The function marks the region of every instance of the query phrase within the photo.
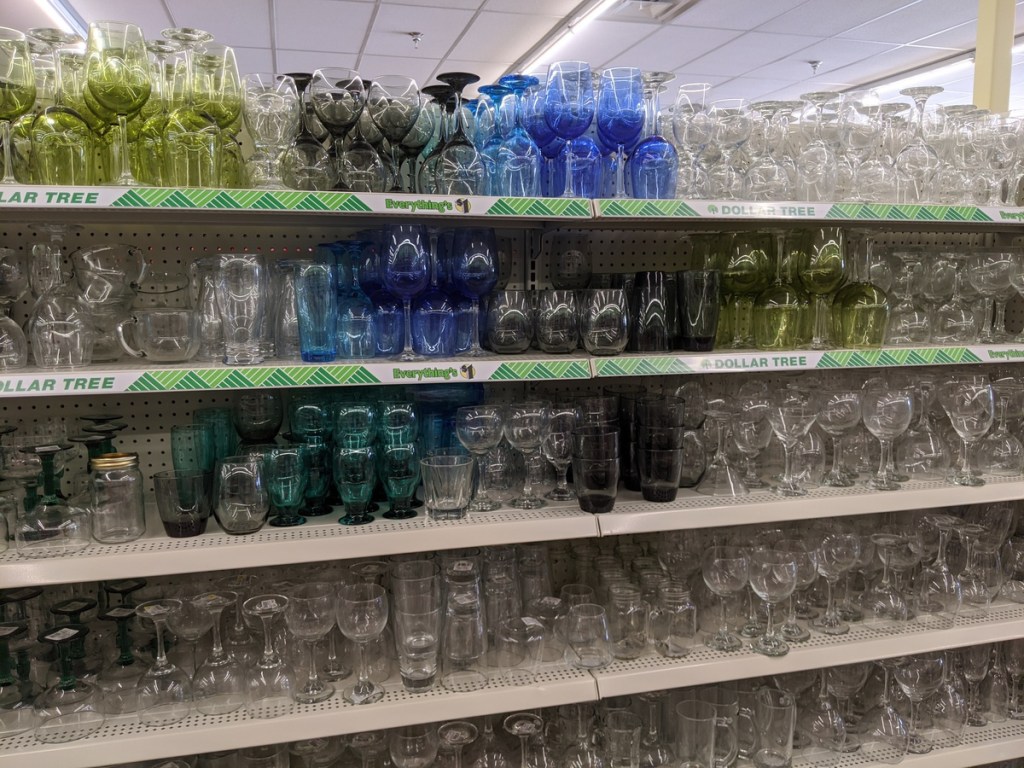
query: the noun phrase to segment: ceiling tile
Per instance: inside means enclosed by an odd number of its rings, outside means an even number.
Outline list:
[[[806,47],[793,56],[758,67],[757,74],[762,77],[802,80],[815,76],[809,61],[820,61],[816,75],[821,76],[839,68],[877,55],[895,47],[890,44],[848,40],[832,38]]]
[[[275,3],[276,45],[283,49],[333,51],[355,53],[359,52],[374,8],[373,4],[343,0],[289,0],[287,7],[282,3]]]
[[[445,56],[474,16],[473,11],[389,4],[381,4],[364,51],[380,56],[395,55],[411,58],[421,58],[430,60],[434,63]],[[422,32],[423,37],[417,49],[407,34],[414,31]]]
[[[887,14],[877,19],[839,33],[837,37],[881,42],[904,43],[944,31],[977,18],[977,4],[960,0],[922,0]]]
[[[809,35],[832,36],[891,13],[910,3],[906,0],[857,0],[853,2],[830,2],[826,9],[820,1],[812,2],[776,17],[759,27],[760,31],[778,32],[782,33],[797,30]],[[911,0],[911,2],[921,2],[924,0]]]
[[[870,59],[840,68],[830,73],[832,77],[857,83],[871,81],[899,74],[908,70],[922,67],[941,59],[946,58],[948,54],[930,49],[901,46],[876,55]]]
[[[406,5],[461,9],[474,11],[480,9],[485,0],[401,0],[402,4]]]
[[[507,66],[521,57],[545,35],[559,23],[560,19],[555,17],[488,12],[484,11],[477,16],[449,55],[455,58],[473,61],[502,63]]]
[[[950,27],[940,32],[916,39],[912,42],[921,45],[951,48],[959,50],[973,49],[976,43],[977,35],[977,23],[976,19],[965,23]]]
[[[355,53],[341,53],[310,51],[300,50],[302,51],[278,49],[277,54],[277,67],[280,72],[312,72],[319,68],[336,67],[354,69],[359,55]]]
[[[753,101],[761,99],[767,94],[771,93],[787,85],[787,80],[760,78],[740,78],[730,79],[724,83],[714,86],[709,97],[713,101],[724,99],[732,99],[741,98]]]
[[[11,28],[24,32],[31,28],[52,27],[56,25],[55,21],[35,3],[21,2],[23,3],[6,3],[0,11],[0,26]]]
[[[784,13],[810,2],[809,0],[742,0],[701,0],[681,14],[671,22],[673,26],[692,26],[741,30],[750,30]]]
[[[435,61],[427,59],[398,57],[374,55],[362,55],[359,61],[358,69],[361,76],[367,81],[385,74],[394,74],[412,77],[421,86],[427,83],[435,67]]]
[[[140,26],[147,39],[159,37],[161,30],[174,25],[161,0],[73,0],[72,6],[86,22],[102,20],[120,20],[134,23]]]
[[[272,56],[269,48],[256,48],[233,46],[239,71],[242,75],[249,73],[271,73],[285,70],[274,67]]]
[[[602,66],[632,66],[647,70],[656,70],[674,66],[682,59],[690,59],[713,50],[738,36],[739,31],[707,28],[694,28],[669,26],[659,29],[652,35],[630,48],[605,61]]]
[[[686,68],[691,70],[716,73],[731,76],[740,76],[754,69],[792,54],[818,42],[818,38],[808,36],[752,32],[737,37],[713,51],[685,62]]]
[[[577,60],[590,62],[595,67],[600,66],[598,62],[608,61],[654,32],[656,28],[651,25],[598,19],[589,24],[582,33],[568,36],[546,54],[540,63],[547,64],[559,60]],[[668,62],[663,66],[671,66]]]
[[[205,0],[165,0],[175,23],[181,26],[192,26],[211,32],[218,41],[231,46],[242,45],[250,47],[269,47],[271,39],[270,30],[270,9],[268,0],[232,0],[228,3]]]
[[[486,0],[484,7],[486,11],[497,11],[527,14],[539,14],[553,16],[565,17],[579,5],[579,0]]]

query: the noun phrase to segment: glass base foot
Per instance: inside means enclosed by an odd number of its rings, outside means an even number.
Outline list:
[[[739,638],[732,634],[719,632],[718,634],[708,637],[705,641],[705,646],[714,650],[725,651],[736,651],[741,649],[743,645]]]
[[[322,684],[314,690],[307,690],[297,691],[294,696],[295,700],[299,703],[307,704],[318,703],[326,700],[330,698],[334,695],[335,690],[333,686],[328,684]]]
[[[840,635],[848,633],[850,629],[849,625],[842,621],[834,622],[812,621],[810,626],[817,631],[823,634],[832,635]]]
[[[577,495],[573,489],[569,488],[562,490],[556,488],[544,495],[544,498],[553,501],[572,501],[577,499]]]
[[[491,356],[489,352],[480,347],[474,347],[476,348],[471,348],[460,354],[459,357],[477,358]]]
[[[957,473],[950,476],[949,481],[952,484],[969,487],[976,487],[985,485],[985,481],[978,477],[972,474],[967,474]]]
[[[389,510],[382,515],[384,518],[392,520],[402,520],[414,518],[418,514],[413,510],[408,509],[399,511]]]
[[[874,490],[883,491],[893,491],[900,490],[902,486],[893,480],[884,478],[873,477],[865,483],[866,487]]]
[[[788,654],[790,649],[788,645],[780,639],[763,636],[751,644],[751,649],[760,654],[771,657],[780,657]]]
[[[468,510],[474,512],[485,512],[494,511],[498,509],[502,506],[499,502],[486,498],[482,499],[476,499],[471,502],[467,508]]]
[[[278,515],[269,520],[269,525],[273,527],[292,527],[304,524],[306,520],[304,517],[296,515],[292,516]]]
[[[410,351],[403,351],[402,353],[390,359],[396,362],[422,362],[430,359],[429,357]]]
[[[368,680],[365,684],[359,684],[346,690],[343,695],[344,700],[355,705],[360,705],[374,703],[383,699],[385,695],[385,690],[380,686]]]
[[[810,638],[810,632],[798,624],[795,623],[791,624],[786,624],[781,628],[780,632],[784,639],[789,642],[803,642]]]
[[[531,496],[516,498],[509,502],[509,506],[519,509],[529,510],[541,508],[546,505],[543,499]]]
[[[368,524],[374,521],[373,515],[368,514],[356,515],[352,516],[348,515],[339,518],[339,523],[347,526]]]
[[[474,670],[463,670],[446,674],[442,679],[442,686],[448,690],[455,692],[469,692],[484,689],[488,684],[488,679],[486,675],[481,672]]]

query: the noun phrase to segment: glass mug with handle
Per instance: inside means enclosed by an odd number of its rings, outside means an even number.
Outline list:
[[[200,344],[198,313],[194,310],[166,308],[135,310],[130,316],[116,325],[116,332],[119,343],[129,355],[159,363],[175,363],[189,361],[197,354]],[[126,337],[126,329],[134,325],[133,344]]]

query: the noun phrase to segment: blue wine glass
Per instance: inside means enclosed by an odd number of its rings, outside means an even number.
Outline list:
[[[670,199],[675,197],[679,159],[675,147],[661,135],[659,128],[660,107],[659,95],[663,86],[675,78],[673,74],[664,72],[646,72],[643,76],[643,81],[646,115],[644,125],[645,137],[634,150],[629,162],[633,198],[652,199]]]
[[[511,128],[498,149],[497,162],[498,187],[494,192],[500,195],[524,197],[535,197],[540,195],[541,190],[540,177],[543,159],[539,147],[522,124],[522,104],[524,92],[540,82],[535,76],[513,74],[501,77],[499,84],[508,88],[513,94],[502,102],[502,108],[508,102],[511,107]]]
[[[271,448],[264,456],[264,468],[270,502],[277,509],[277,513],[269,522],[270,526],[289,527],[303,524],[307,520],[297,512],[305,501],[305,493],[309,478],[308,459],[304,446],[295,444]]]
[[[592,72],[588,63],[577,61],[554,62],[549,69],[545,91],[544,112],[545,120],[555,135],[567,142],[562,158],[565,162],[563,197],[583,197],[573,186],[576,175],[573,171],[575,143],[587,130],[593,120],[595,112],[595,103]],[[591,147],[582,147],[589,157]]]
[[[626,198],[624,167],[626,160],[626,152],[640,137],[645,124],[643,74],[640,69],[632,67],[615,67],[602,70],[597,100],[597,118],[598,134],[602,143],[615,150],[614,163],[615,172],[613,198]]]
[[[462,107],[461,92],[467,86],[480,80],[479,76],[471,73],[456,72],[438,74],[437,79],[450,86],[454,93],[454,119],[453,132],[441,151],[436,165],[436,190],[438,194],[461,195],[481,195],[486,185],[486,168],[477,149],[468,137],[466,121],[466,112]]]
[[[456,324],[454,302],[445,290],[439,286],[440,262],[438,251],[438,230],[430,228],[431,263],[431,280],[429,289],[418,297],[413,312],[413,346],[416,353],[427,356],[452,356],[454,352]]]
[[[469,349],[463,354],[470,357],[479,357],[487,354],[480,346],[480,322],[479,301],[495,288],[499,274],[499,260],[496,235],[492,228],[464,228],[456,231],[452,249],[452,281],[455,288],[472,303],[471,335]]]
[[[482,160],[487,170],[487,180],[488,194],[499,194],[498,171],[498,153],[505,136],[499,126],[499,111],[503,102],[510,94],[510,90],[501,84],[480,86],[479,90],[484,98],[478,107],[476,135],[474,141],[480,152]]]
[[[341,357],[348,359],[371,359],[377,354],[375,312],[373,303],[360,284],[360,272],[363,261],[364,244],[360,241],[345,243],[345,253],[340,274],[348,276],[339,281],[338,298],[337,344]]]
[[[572,189],[572,197],[593,198],[600,196],[602,185],[602,153],[596,142],[587,136],[582,136],[572,141],[567,141],[563,144],[553,167],[553,181],[552,188],[556,190],[568,187]]]
[[[404,317],[404,348],[396,360],[405,362],[423,360],[424,356],[415,354],[412,344],[412,299],[428,287],[430,279],[430,257],[426,227],[420,225],[400,224],[387,226],[384,245],[383,262],[383,280],[385,288],[392,294],[403,301]]]

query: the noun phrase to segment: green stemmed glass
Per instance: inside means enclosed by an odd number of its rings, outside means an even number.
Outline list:
[[[733,333],[733,337],[729,347],[735,349],[748,349],[754,347],[753,322],[753,309],[755,297],[769,285],[773,277],[770,254],[772,247],[771,237],[767,232],[738,233],[734,236],[726,254],[722,260],[723,264],[721,281],[723,293],[730,297]]]
[[[297,512],[305,501],[305,491],[309,480],[308,456],[304,446],[294,444],[270,449],[267,453],[264,460],[268,490],[271,503],[279,512],[268,523],[276,527],[289,527],[303,524],[307,520]]]
[[[115,715],[136,713],[138,704],[138,681],[145,670],[143,665],[135,655],[130,626],[135,619],[136,612],[134,607],[122,605],[112,608],[100,616],[102,620],[116,622],[116,646],[119,654],[101,670],[97,678],[97,683],[103,692],[103,711],[108,715]]]
[[[378,459],[378,473],[382,481],[391,506],[389,510],[383,513],[384,518],[398,520],[412,518],[417,514],[411,507],[415,491],[420,481],[420,456],[415,443],[404,444],[392,445],[381,448]]]
[[[0,140],[3,146],[4,174],[0,184],[13,185],[18,183],[14,175],[13,160],[11,149],[11,122],[25,114],[33,107],[36,97],[36,84],[27,37],[19,31],[4,27],[0,27],[0,117]]]
[[[812,296],[813,312],[811,348],[818,350],[831,348],[831,310],[832,298],[846,280],[846,265],[843,229],[832,227],[823,227],[812,231],[810,246],[802,251],[797,266],[797,275],[805,291]]]
[[[802,253],[808,250],[804,233],[777,229],[773,234],[775,238],[775,281],[756,297],[753,312],[753,329],[756,348],[764,350],[793,350],[804,346],[807,317],[810,307],[809,299],[796,282],[794,272]]]
[[[369,512],[369,508],[373,491],[376,484],[376,452],[372,447],[352,448],[336,447],[334,455],[334,481],[345,507],[345,515],[338,520],[342,525],[359,525],[373,522],[374,518]]]
[[[135,186],[139,184],[131,172],[128,139],[128,117],[139,112],[150,96],[151,90],[149,61],[142,29],[133,24],[115,21],[103,21],[90,24],[87,43],[86,81],[89,94],[103,108],[115,114],[118,128],[119,175],[113,184],[117,186]]]
[[[22,680],[15,676],[15,665],[10,653],[10,644],[27,634],[27,624],[23,622],[0,622],[0,738],[16,735],[33,729],[36,724],[36,717],[33,707],[34,702],[41,692],[40,687],[28,680]]]
[[[101,727],[106,718],[100,710],[101,692],[97,686],[77,679],[74,672],[74,663],[71,656],[71,645],[84,639],[89,629],[82,625],[66,625],[48,629],[38,636],[38,641],[56,646],[58,656],[59,678],[55,684],[47,689],[35,700],[34,709],[39,721],[35,733],[36,740],[45,743],[61,743],[83,738]]]

